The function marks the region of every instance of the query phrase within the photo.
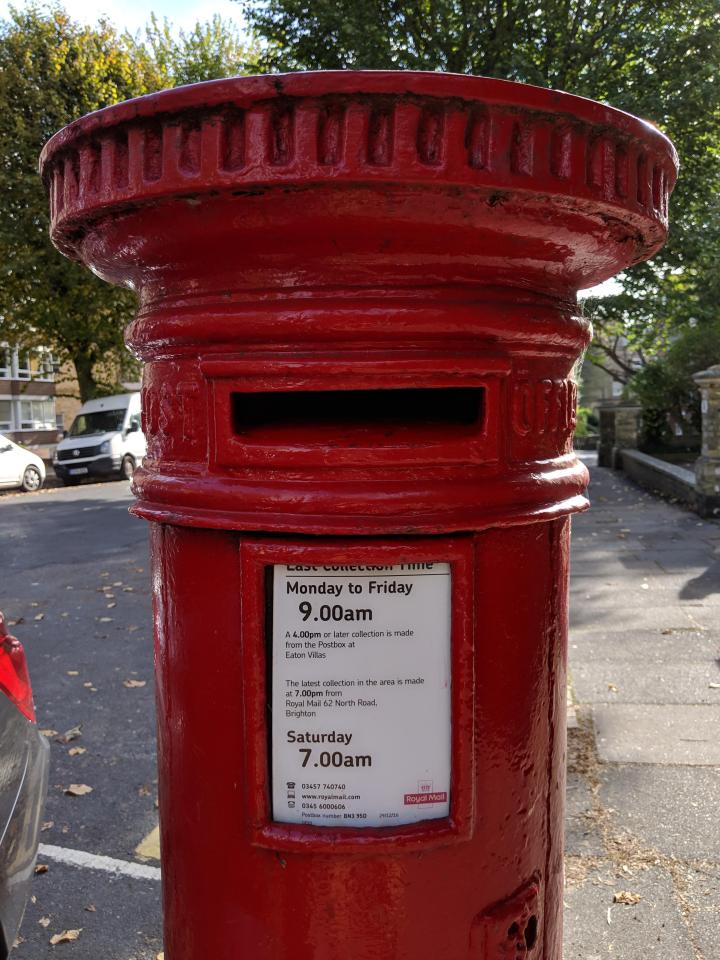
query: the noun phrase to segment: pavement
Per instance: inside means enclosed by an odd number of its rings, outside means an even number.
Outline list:
[[[641,491],[619,474],[592,466],[592,510],[573,519],[571,595],[567,841],[565,912],[565,960],[687,960],[720,960],[720,649],[720,522],[700,520],[693,514]],[[146,524],[126,514],[131,499],[127,483],[114,482],[0,498],[0,540],[4,545],[0,604],[26,646],[41,726],[53,746],[50,785],[39,861],[48,869],[37,875],[16,951],[17,960],[155,960],[162,949],[157,823],[150,594]],[[51,936],[79,929],[77,939],[51,946]],[[66,792],[71,784],[91,786],[93,791],[76,797]],[[79,736],[62,739],[79,726]]]
[[[720,525],[648,494],[617,473],[596,467],[590,454],[592,510],[573,520],[569,656],[573,727],[569,732],[568,795],[566,841],[565,960],[598,960],[614,956],[623,960],[719,960],[720,948]]]

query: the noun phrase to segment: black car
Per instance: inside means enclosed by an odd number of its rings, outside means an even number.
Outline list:
[[[0,960],[6,960],[15,940],[23,915],[34,871],[41,821],[48,785],[49,745],[37,728],[31,688],[22,644],[8,633],[3,616],[0,612]]]

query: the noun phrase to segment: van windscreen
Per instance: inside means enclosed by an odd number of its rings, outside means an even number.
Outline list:
[[[126,411],[124,408],[116,410],[107,410],[82,413],[75,418],[69,431],[69,436],[76,437],[119,431],[122,427]]]

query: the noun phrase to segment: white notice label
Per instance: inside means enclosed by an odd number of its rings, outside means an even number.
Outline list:
[[[272,763],[273,820],[325,826],[368,827],[398,825],[449,816],[451,757],[451,655],[450,644],[451,564],[434,562],[383,566],[273,566]]]

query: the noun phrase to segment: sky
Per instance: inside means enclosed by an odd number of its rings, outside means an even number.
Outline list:
[[[186,29],[193,27],[197,20],[209,20],[216,13],[221,15],[224,19],[232,20],[242,27],[242,9],[241,4],[232,0],[152,0],[94,0],[90,3],[85,0],[63,0],[62,5],[73,18],[88,23],[95,23],[100,15],[105,14],[120,29],[128,29],[133,33],[143,28],[153,11],[161,19],[167,17],[175,26]],[[23,0],[0,0],[0,18],[6,18],[10,5],[21,8],[26,5]]]

